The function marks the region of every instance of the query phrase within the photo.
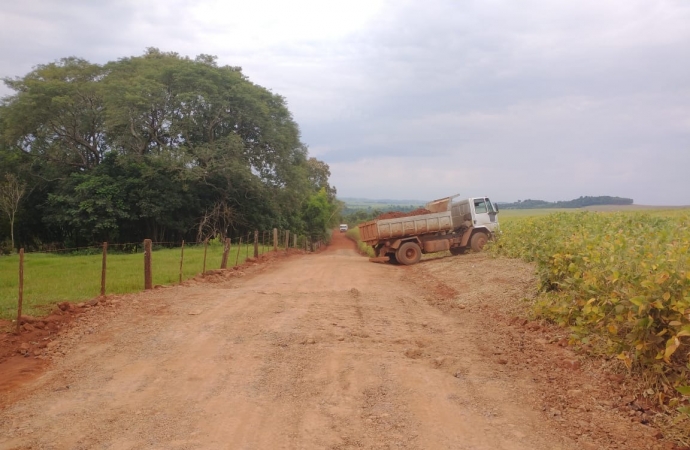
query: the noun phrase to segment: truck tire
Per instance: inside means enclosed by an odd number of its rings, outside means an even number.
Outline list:
[[[472,250],[476,252],[481,252],[488,240],[488,235],[483,232],[476,232],[471,238],[471,242],[470,242]]]
[[[464,247],[454,247],[450,248],[450,253],[455,256],[460,255],[466,253],[466,248]]]
[[[411,265],[415,264],[420,261],[421,255],[421,250],[418,244],[414,242],[405,242],[400,246],[396,252],[396,258],[399,263],[406,265]]]

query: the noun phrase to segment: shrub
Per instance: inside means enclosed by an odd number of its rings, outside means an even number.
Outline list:
[[[11,240],[7,239],[3,241],[0,241],[0,255],[9,255],[13,253],[14,251]]]
[[[490,247],[494,253],[536,262],[543,293],[536,305],[536,313],[571,329],[573,339],[591,347],[595,351],[615,355],[630,369],[640,369],[651,375],[657,388],[654,393],[662,403],[687,385],[690,372],[690,349],[688,338],[690,329],[690,211],[664,215],[641,213],[559,213],[541,217],[517,219],[503,223],[500,237]]]

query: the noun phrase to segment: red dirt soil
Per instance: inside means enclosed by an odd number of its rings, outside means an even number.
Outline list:
[[[419,208],[409,212],[393,211],[384,213],[375,218],[374,220],[379,220],[399,218],[428,214],[433,213],[425,208]]]
[[[56,337],[59,331],[70,323],[83,309],[66,302],[55,306],[53,312],[46,317],[38,318],[27,316],[22,317],[20,329],[20,333],[16,335],[16,322],[0,321],[0,330],[10,330],[0,334],[0,394],[12,390],[24,383],[32,380],[41,374],[49,363],[42,356],[45,350]]]
[[[49,367],[51,358],[48,354],[61,333],[70,329],[74,320],[92,308],[112,307],[119,303],[121,299],[145,294],[141,292],[124,295],[111,295],[77,303],[66,302],[56,303],[48,316],[40,317],[22,315],[18,335],[15,320],[0,320],[0,399],[10,392],[42,375]],[[300,250],[290,249],[289,254],[283,250],[260,255],[258,259],[250,258],[243,264],[227,270],[208,270],[205,277],[199,276],[184,281],[182,285],[222,282],[253,265],[290,255],[305,253]],[[345,245],[349,244],[351,249],[351,241],[346,240]],[[155,289],[163,287],[158,284]],[[0,402],[0,408],[4,405]]]

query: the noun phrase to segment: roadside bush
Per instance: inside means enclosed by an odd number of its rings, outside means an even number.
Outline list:
[[[365,254],[371,257],[375,256],[373,248],[361,241],[358,227],[353,227],[346,232],[346,236],[357,243],[358,249],[361,254]]]
[[[12,246],[11,240],[7,239],[3,241],[0,241],[0,255],[8,255],[13,254],[14,250]]]
[[[614,355],[631,370],[642,370],[648,375],[652,385],[646,395],[655,397],[662,404],[679,392],[689,395],[690,352],[690,211],[662,215],[645,213],[559,213],[546,216],[515,219],[502,224],[502,234],[490,247],[494,253],[536,262],[543,293],[536,305],[536,313],[572,329],[572,338],[596,352]]]

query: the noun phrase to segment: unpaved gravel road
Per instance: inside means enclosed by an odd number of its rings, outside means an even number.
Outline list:
[[[126,297],[116,307],[92,309],[60,338],[58,356],[45,374],[10,395],[0,415],[0,448],[7,449],[344,449],[351,448],[470,449],[546,449],[607,448],[574,439],[557,427],[539,405],[537,378],[513,374],[508,362],[481,344],[489,326],[482,323],[481,306],[473,316],[459,314],[453,297],[464,297],[470,311],[479,294],[519,297],[532,288],[531,268],[527,265],[513,266],[484,283],[498,289],[484,293],[468,283],[444,283],[426,276],[433,261],[410,267],[373,264],[355,253],[351,244],[337,233],[333,246],[319,254],[294,256],[249,268],[244,274],[218,282],[168,288]],[[472,263],[462,270],[483,270]],[[623,427],[620,436],[631,434]]]

